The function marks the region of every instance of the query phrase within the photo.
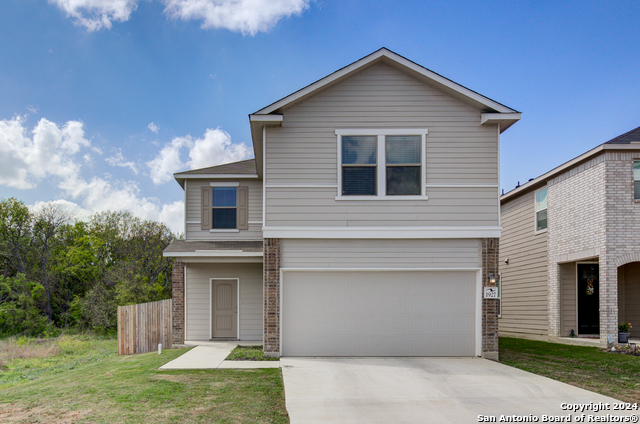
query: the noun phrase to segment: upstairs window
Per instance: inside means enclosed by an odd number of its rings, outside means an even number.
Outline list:
[[[386,156],[386,195],[421,195],[420,185],[421,179],[421,136],[386,136],[385,142]]]
[[[634,163],[634,199],[639,200],[640,200],[640,160],[635,160]]]
[[[337,129],[339,160],[339,190],[337,199],[344,197],[362,200],[391,199],[426,197],[424,193],[426,181],[424,159],[427,129],[359,129],[349,130]]]
[[[248,186],[241,186],[237,183],[223,183],[211,182],[210,185],[201,187],[201,230],[222,231],[235,231],[248,229]]]
[[[376,179],[377,159],[377,136],[343,136],[342,141],[342,195],[377,195]]]
[[[536,225],[536,231],[539,231],[547,229],[547,188],[545,188],[535,193],[535,203]]]
[[[236,187],[212,187],[212,229],[235,229],[236,227],[237,199],[236,192],[237,191]]]

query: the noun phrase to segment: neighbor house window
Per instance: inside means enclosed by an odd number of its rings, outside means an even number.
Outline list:
[[[237,191],[236,187],[212,187],[212,229],[235,229],[237,221],[236,217],[237,209]]]
[[[640,200],[640,160],[635,160],[634,163],[634,199],[639,200]]]
[[[535,193],[535,203],[536,225],[536,231],[547,229],[547,188],[545,188]]]
[[[425,182],[424,161],[424,153],[427,129],[363,129],[361,130],[337,130],[339,151],[341,156],[339,177],[340,185],[339,197],[356,196],[360,199],[367,199],[404,196],[423,196]]]
[[[377,195],[376,182],[377,156],[377,136],[344,136],[342,139],[342,195]]]

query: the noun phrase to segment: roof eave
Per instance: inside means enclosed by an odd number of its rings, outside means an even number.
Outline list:
[[[511,126],[517,122],[521,119],[521,112],[515,113],[481,113],[481,125],[500,125],[500,133],[502,133]]]
[[[263,127],[271,127],[282,126],[283,118],[283,114],[267,114],[269,115],[257,114],[250,114],[249,116],[252,139],[256,164],[256,168],[258,176],[262,176],[263,168]]]
[[[235,180],[244,179],[256,179],[260,177],[256,174],[197,174],[175,173],[174,178],[180,185],[184,190],[184,181],[187,179],[231,179]]]

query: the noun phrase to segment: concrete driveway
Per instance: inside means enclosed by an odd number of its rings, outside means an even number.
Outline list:
[[[347,424],[352,423],[472,423],[483,422],[478,416],[494,416],[497,423],[502,415],[535,416],[543,423],[543,415],[558,417],[571,414],[571,422],[576,422],[576,417],[582,415],[631,415],[637,412],[603,411],[596,413],[592,410],[577,412],[561,409],[561,404],[616,403],[615,399],[607,397],[484,359],[476,358],[281,358],[287,408],[292,424],[333,423]]]

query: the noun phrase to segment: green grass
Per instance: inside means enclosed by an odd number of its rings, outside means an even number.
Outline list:
[[[152,353],[124,356],[116,356],[116,341],[72,337],[62,342],[59,353],[49,357],[14,359],[0,371],[0,422],[59,423],[256,423],[289,423],[285,405],[283,384],[280,369],[232,370],[183,370],[161,371],[157,368],[184,353],[184,349],[164,350],[162,355]]]
[[[263,346],[237,346],[229,355],[225,360],[242,361],[278,361],[280,358],[274,358],[265,356],[263,350]]]
[[[576,346],[520,339],[501,337],[499,341],[499,352],[500,362],[518,368],[624,401],[633,403],[640,402],[640,357],[605,352],[596,347]]]

